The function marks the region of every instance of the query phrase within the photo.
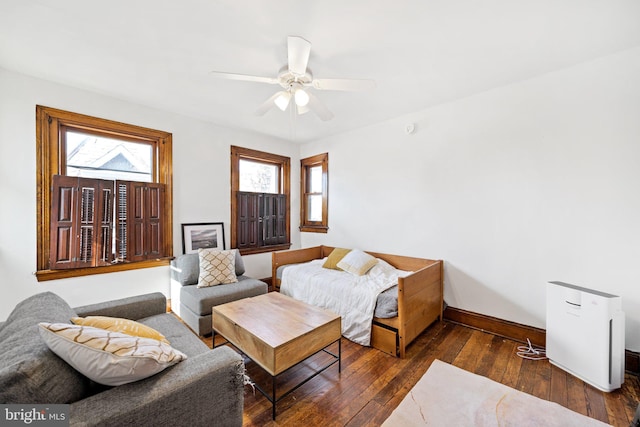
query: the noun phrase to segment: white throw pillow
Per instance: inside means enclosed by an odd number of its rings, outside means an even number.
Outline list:
[[[358,249],[353,249],[338,262],[337,266],[343,270],[355,275],[361,276],[367,273],[377,262],[376,258]]]
[[[214,286],[214,285],[234,283],[238,281],[235,271],[236,250],[198,249],[199,259],[199,279],[197,288]]]
[[[160,341],[154,339],[137,337],[93,327],[60,323],[51,323],[41,322],[39,326],[40,335],[50,349],[78,371],[95,382],[110,386],[116,386],[147,378],[187,358],[185,354]]]

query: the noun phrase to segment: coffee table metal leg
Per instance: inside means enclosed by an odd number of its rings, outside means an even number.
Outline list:
[[[272,392],[270,396],[266,390],[261,387],[256,383],[254,385],[255,388],[272,403],[272,419],[276,420],[276,406],[278,401],[281,400],[318,375],[335,364],[337,363],[339,372],[341,372],[341,337],[337,339],[338,346],[338,354],[336,355],[325,348],[320,350],[316,353],[324,352],[329,354],[334,357],[334,361],[326,365],[286,392],[278,398],[277,395],[277,375],[270,375],[272,380]],[[225,341],[225,345],[227,342],[237,349],[241,354],[245,354],[238,347],[229,341]],[[286,370],[288,370],[314,355],[311,355]],[[335,341],[332,343],[330,345],[335,343]]]
[[[276,404],[277,400],[276,395],[276,376],[272,376],[272,394],[273,398],[272,403],[272,419],[275,420],[276,418]]]

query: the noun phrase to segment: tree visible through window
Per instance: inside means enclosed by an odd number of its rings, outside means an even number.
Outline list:
[[[38,166],[38,280],[84,275],[166,264],[172,255],[171,161],[171,134],[164,132],[54,109],[37,106]]]
[[[244,159],[240,158],[239,163],[239,190],[247,192],[268,193],[279,193],[280,187],[280,164],[265,163],[258,161]]]

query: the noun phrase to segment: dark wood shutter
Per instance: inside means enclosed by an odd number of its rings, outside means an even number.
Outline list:
[[[127,259],[128,239],[128,201],[128,186],[127,182],[121,181],[116,181],[116,207],[115,211],[116,219],[116,240],[116,257],[119,262],[121,262]]]
[[[50,250],[49,269],[55,269],[74,268],[78,250],[77,246],[78,240],[76,237],[77,222],[76,218],[77,214],[78,197],[78,193],[77,189],[78,181],[77,177],[71,177],[55,175],[52,181],[52,202],[50,232]]]
[[[113,261],[114,253],[113,248],[114,210],[114,181],[101,181],[101,186],[99,190],[100,198],[99,210],[95,212],[99,215],[96,226],[98,227],[96,255],[96,265],[100,266],[105,265],[110,265]]]
[[[252,248],[258,247],[260,243],[259,236],[260,214],[259,216],[260,197],[261,193],[243,192],[237,192],[237,210],[238,214],[237,227],[237,249]]]
[[[62,269],[88,267],[110,264],[112,260],[111,242],[112,216],[111,212],[113,192],[113,182],[97,179],[83,178],[55,175],[52,180],[52,205],[50,221],[50,250],[49,269]]]
[[[147,183],[146,198],[145,202],[147,207],[146,216],[146,234],[147,238],[146,247],[146,255],[147,259],[155,259],[164,256],[163,249],[163,244],[164,240],[163,233],[163,219],[162,215],[164,203],[165,185],[156,183]]]
[[[275,233],[277,244],[284,244],[288,243],[286,221],[287,204],[286,206],[287,199],[285,194],[279,194],[275,195],[275,199],[274,203],[276,207],[275,219],[276,223]]]
[[[263,247],[287,243],[286,226],[286,195],[282,194],[243,192],[237,192],[237,209],[238,213],[237,226],[237,248],[242,249]]]
[[[164,184],[126,181],[119,181],[115,184],[118,189],[117,206],[118,217],[117,230],[117,241],[118,259],[129,261],[139,261],[163,257],[163,224]]]
[[[268,246],[286,243],[286,196],[282,194],[277,194],[265,193],[261,195],[260,201],[261,223],[261,246]]]

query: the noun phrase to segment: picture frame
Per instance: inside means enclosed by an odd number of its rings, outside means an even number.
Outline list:
[[[182,224],[183,254],[193,253],[197,253],[199,248],[216,248],[222,250],[226,250],[224,235],[224,224],[221,222],[214,222],[210,223],[186,223]]]

